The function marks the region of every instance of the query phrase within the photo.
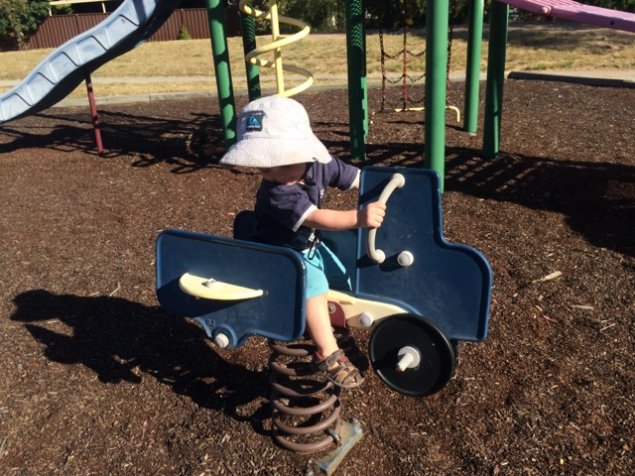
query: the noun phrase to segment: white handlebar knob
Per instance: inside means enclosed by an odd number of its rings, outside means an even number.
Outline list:
[[[402,251],[398,256],[397,260],[398,260],[399,265],[403,267],[407,267],[411,266],[414,262],[414,256],[411,252],[407,251]]]
[[[408,353],[403,355],[397,364],[396,369],[399,372],[403,372],[408,368],[411,366],[412,362],[414,359],[413,355],[410,353]]]
[[[404,346],[399,350],[398,354],[399,360],[396,366],[396,372],[403,372],[407,369],[411,368],[412,369],[418,367],[421,361],[421,355],[419,351],[415,348],[411,346]]]
[[[382,251],[384,250],[376,249],[375,251],[374,258],[376,263],[379,264],[383,263],[385,260],[385,253]]]
[[[367,327],[371,327],[374,321],[373,315],[368,312],[363,312],[360,316],[360,322],[362,326]]]
[[[226,348],[229,344],[229,339],[225,334],[221,333],[220,333],[215,336],[214,341],[214,342],[218,347],[222,348]]]

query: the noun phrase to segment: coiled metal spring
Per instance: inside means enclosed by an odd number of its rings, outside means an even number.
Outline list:
[[[270,376],[273,434],[274,440],[283,447],[298,453],[314,453],[324,450],[334,443],[339,444],[339,435],[341,406],[339,396],[339,389],[328,382],[322,382],[315,379],[311,363],[311,358],[315,351],[315,347],[306,341],[302,341],[286,344],[269,341],[272,352],[269,364],[271,372]]]

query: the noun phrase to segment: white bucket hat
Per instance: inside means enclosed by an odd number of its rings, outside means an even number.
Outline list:
[[[269,96],[252,101],[243,108],[238,119],[237,130],[237,141],[227,152],[220,161],[221,164],[247,167],[266,168],[312,162],[328,163],[333,159],[325,146],[312,132],[308,115],[304,107],[298,102],[290,98],[279,96]]]

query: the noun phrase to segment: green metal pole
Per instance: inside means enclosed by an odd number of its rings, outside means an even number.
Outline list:
[[[508,23],[509,5],[493,0],[491,9],[488,54],[488,62],[486,86],[486,94],[484,122],[483,153],[484,158],[494,158],[500,150],[500,133],[502,121],[503,91],[505,71],[505,63]]]
[[[365,140],[367,124],[367,84],[364,46],[365,42],[364,33],[364,7],[363,0],[346,0],[346,28],[347,50],[348,91],[349,101],[349,131],[351,146],[351,155],[354,160],[365,160]]]
[[[255,20],[253,16],[246,14],[240,10],[241,25],[241,29],[243,41],[243,48],[245,56],[252,51],[256,49]],[[261,87],[259,77],[259,67],[250,63],[245,62],[249,101],[252,101],[261,97]],[[247,4],[253,11],[253,2],[248,2]]]
[[[229,148],[236,140],[236,116],[227,43],[225,32],[224,17],[224,12],[221,0],[206,0],[206,4],[210,30],[213,60],[215,68],[217,88],[224,133],[225,137],[225,146]]]
[[[442,192],[444,187],[445,132],[445,119],[447,72],[447,61],[449,4],[448,0],[428,0],[426,18],[426,64],[425,95],[425,167],[434,170],[439,174]]]
[[[368,88],[367,78],[366,37],[365,21],[362,21],[361,25],[363,42],[362,47],[362,57],[361,61],[362,65],[362,73],[360,80],[363,93],[364,128],[364,139],[367,138],[369,131],[369,119],[368,96],[367,92]],[[365,18],[365,13],[364,0],[362,0],[362,18]]]
[[[476,133],[477,128],[480,79],[480,60],[482,45],[482,39],[484,0],[470,0],[469,4],[468,19],[468,33],[467,56],[464,111],[464,128],[467,132]]]

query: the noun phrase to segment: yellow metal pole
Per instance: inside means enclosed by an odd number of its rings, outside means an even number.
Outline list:
[[[284,92],[284,77],[282,63],[281,48],[276,48],[274,52],[275,74],[278,94],[282,95]],[[272,35],[274,43],[280,39],[280,33],[278,13],[278,5],[277,0],[271,0],[270,5],[270,14],[272,26]]]
[[[283,96],[290,97],[307,89],[313,84],[314,80],[313,75],[305,69],[298,66],[282,64],[280,50],[284,47],[300,40],[308,35],[310,31],[310,26],[300,20],[291,18],[278,14],[277,8],[275,14],[270,11],[265,12],[255,9],[249,5],[250,0],[241,0],[238,7],[246,14],[259,19],[271,21],[275,26],[275,32],[272,26],[272,31],[273,41],[265,45],[252,50],[245,55],[245,61],[250,64],[264,68],[275,69],[280,68],[279,72],[276,76],[278,94]],[[284,69],[298,75],[303,76],[305,79],[302,83],[290,88],[285,88],[283,74]],[[295,27],[300,30],[293,34],[289,35],[281,35],[279,32],[279,23],[287,24]],[[262,57],[263,55],[273,53],[277,60],[271,61]],[[274,14],[276,19],[274,23]]]

